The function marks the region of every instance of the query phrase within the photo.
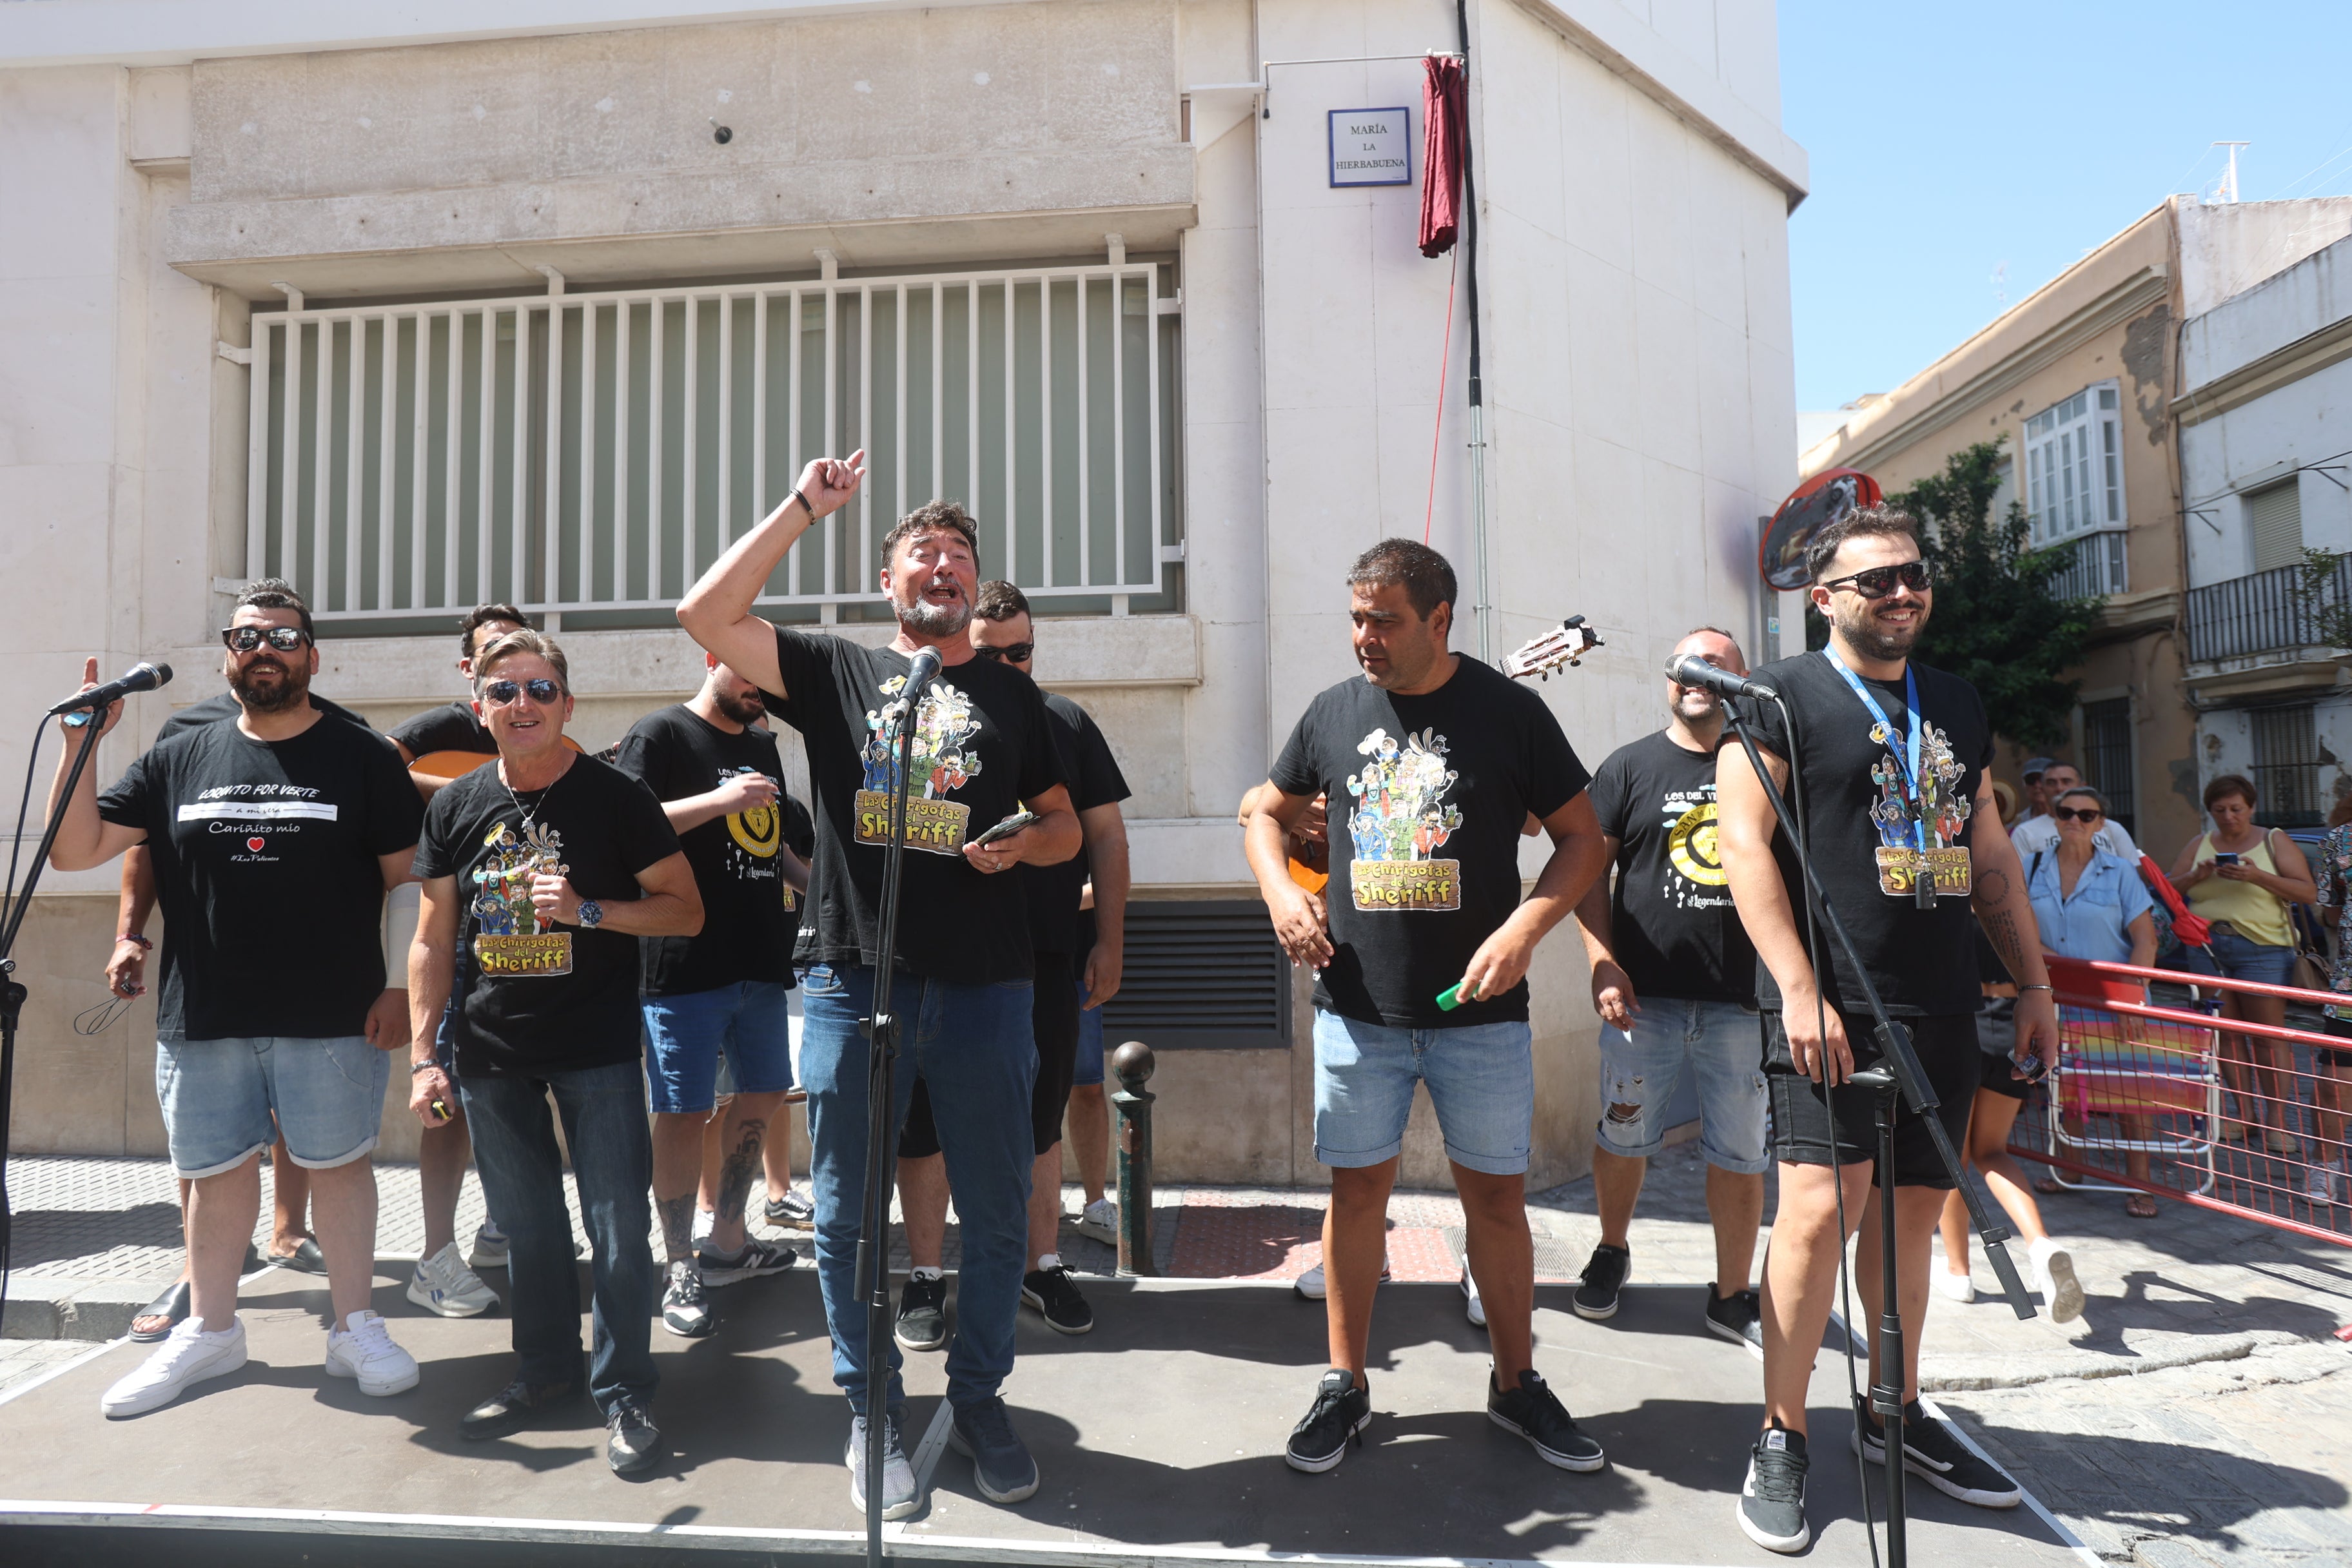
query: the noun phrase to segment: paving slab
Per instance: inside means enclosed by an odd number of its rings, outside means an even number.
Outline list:
[[[1322,1312],[1281,1287],[1159,1280],[1097,1284],[1097,1332],[1066,1340],[1026,1313],[1008,1401],[1045,1476],[1039,1494],[1015,1510],[980,1500],[967,1461],[938,1451],[941,1358],[910,1358],[911,1419],[933,1487],[928,1511],[890,1528],[894,1554],[953,1560],[1073,1564],[1149,1558],[1250,1563],[1297,1552],[1341,1563],[1407,1557],[1449,1562],[1770,1563],[1736,1531],[1731,1510],[1758,1415],[1759,1367],[1743,1350],[1699,1333],[1696,1289],[1635,1288],[1609,1324],[1577,1320],[1559,1289],[1538,1292],[1538,1359],[1581,1422],[1611,1449],[1610,1468],[1590,1477],[1552,1469],[1484,1417],[1487,1350],[1452,1285],[1392,1284],[1381,1296],[1370,1379],[1376,1418],[1362,1448],[1321,1478],[1290,1472],[1278,1454],[1322,1367]],[[441,1321],[406,1307],[397,1264],[382,1270],[376,1304],[425,1369],[418,1389],[380,1401],[320,1373],[326,1301],[314,1281],[273,1271],[247,1289],[248,1366],[158,1413],[112,1424],[98,1415],[97,1394],[143,1352],[121,1345],[0,1399],[0,1447],[10,1454],[0,1525],[34,1528],[0,1552],[28,1563],[59,1539],[121,1540],[136,1529],[234,1529],[244,1563],[292,1562],[332,1535],[336,1563],[387,1562],[425,1541],[650,1548],[660,1542],[814,1560],[863,1550],[841,1463],[848,1413],[834,1389],[814,1276],[804,1270],[719,1291],[720,1331],[694,1343],[655,1333],[663,1384],[655,1405],[675,1452],[644,1482],[617,1481],[601,1462],[602,1428],[584,1404],[554,1426],[481,1445],[457,1436],[457,1415],[508,1375],[507,1325],[500,1318]],[[1920,1563],[2060,1564],[2080,1560],[2032,1510],[1976,1510],[1916,1487],[1913,1549]],[[1840,1357],[1824,1352],[1815,1373],[1814,1562],[1850,1568],[1866,1563]]]

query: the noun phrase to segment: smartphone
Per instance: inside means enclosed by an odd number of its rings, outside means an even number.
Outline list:
[[[1010,837],[1023,830],[1039,819],[1038,814],[1024,809],[987,828],[972,843],[983,846]]]
[[[2232,852],[2217,852],[2212,859],[2217,866],[2235,866],[2239,864],[2241,858],[2239,854]]]

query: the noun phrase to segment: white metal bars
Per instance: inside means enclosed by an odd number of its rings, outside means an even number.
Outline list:
[[[1154,263],[1093,266],[562,295],[257,314],[254,319],[247,570],[289,577],[324,618],[401,620],[503,599],[542,612],[661,609],[781,498],[809,458],[866,448],[870,478],[856,501],[803,537],[761,602],[823,605],[870,598],[889,521],[934,497],[960,500],[981,521],[982,569],[1041,595],[1104,598],[1115,607],[1163,590],[1162,561],[1175,554],[1171,309]]]

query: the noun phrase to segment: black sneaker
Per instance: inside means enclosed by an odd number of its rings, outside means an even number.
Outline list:
[[[582,1391],[580,1384],[533,1384],[519,1378],[469,1411],[460,1420],[460,1435],[467,1440],[486,1440],[504,1436],[522,1428],[546,1411],[563,1405],[578,1396]]]
[[[898,1343],[908,1351],[928,1352],[942,1349],[947,1338],[944,1313],[947,1288],[943,1274],[929,1279],[910,1276],[901,1292],[894,1333]]]
[[[1811,1542],[1810,1529],[1805,1515],[1805,1480],[1809,1464],[1805,1436],[1781,1428],[1777,1423],[1760,1435],[1751,1450],[1750,1462],[1736,1509],[1736,1517],[1744,1533],[1758,1545],[1774,1552],[1793,1553],[1802,1551]]]
[[[973,1460],[976,1485],[985,1498],[998,1504],[1026,1501],[1039,1488],[1039,1473],[1033,1458],[1013,1428],[1002,1398],[992,1398],[977,1405],[955,1407],[949,1439],[950,1446]]]
[[[1094,1313],[1072,1280],[1067,1267],[1058,1265],[1054,1268],[1025,1273],[1022,1291],[1022,1303],[1040,1312],[1049,1326],[1066,1336],[1088,1333],[1094,1326]]]
[[[1709,1331],[1741,1345],[1760,1362],[1763,1356],[1759,1291],[1752,1289],[1737,1291],[1727,1297],[1718,1296],[1711,1284],[1705,1310],[1705,1323]]]
[[[606,1419],[607,1432],[606,1456],[609,1468],[617,1475],[628,1475],[647,1469],[657,1462],[664,1450],[660,1433],[642,1403],[630,1395],[617,1398]]]
[[[1308,1473],[1324,1473],[1339,1466],[1352,1437],[1360,1447],[1360,1432],[1370,1423],[1368,1385],[1359,1386],[1351,1372],[1335,1367],[1322,1375],[1313,1406],[1294,1429],[1286,1446],[1285,1459],[1291,1468]]]
[[[886,1521],[903,1519],[919,1510],[924,1500],[900,1439],[904,1418],[903,1407],[893,1408],[886,1415],[884,1436],[882,1515]],[[863,1415],[853,1415],[852,1427],[845,1453],[845,1462],[850,1472],[850,1494],[853,1504],[862,1518],[866,1505],[864,1483],[866,1461],[866,1426]]]
[[[1517,1388],[1506,1392],[1496,1390],[1489,1372],[1487,1408],[1491,1422],[1526,1439],[1543,1460],[1558,1468],[1579,1472],[1596,1472],[1606,1464],[1602,1445],[1580,1431],[1540,1374],[1530,1369],[1521,1372]]]
[[[670,1265],[668,1280],[661,1306],[661,1319],[666,1330],[679,1337],[697,1338],[708,1336],[716,1325],[701,1277],[694,1264],[680,1260]]]
[[[1597,1245],[1580,1277],[1581,1281],[1572,1299],[1573,1309],[1580,1317],[1594,1321],[1607,1320],[1618,1310],[1620,1293],[1630,1270],[1630,1248],[1604,1244]]]
[[[1916,1399],[1906,1405],[1904,1415],[1905,1468],[1950,1497],[1976,1506],[1993,1509],[2014,1509],[2021,1500],[2021,1489],[2008,1475],[1968,1448],[1944,1422],[1928,1417]],[[1885,1463],[1885,1431],[1875,1416],[1858,1402],[1855,1426],[1857,1451],[1871,1464]]]
[[[795,1248],[773,1244],[759,1238],[747,1237],[745,1247],[732,1256],[714,1251],[706,1239],[695,1260],[704,1286],[713,1289],[789,1270],[798,1258]]]
[[[783,1196],[767,1201],[764,1205],[763,1215],[769,1225],[781,1228],[805,1231],[814,1231],[814,1207],[810,1201],[796,1192],[787,1191]]]

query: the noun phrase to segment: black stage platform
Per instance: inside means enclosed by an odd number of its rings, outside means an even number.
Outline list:
[[[1168,1280],[1087,1283],[1099,1327],[1086,1338],[1062,1338],[1026,1312],[1008,1399],[1045,1479],[1027,1504],[1001,1509],[978,1497],[967,1461],[944,1447],[940,1356],[910,1357],[911,1437],[932,1488],[927,1512],[887,1529],[889,1552],[906,1558],[1021,1564],[1593,1562],[1723,1565],[1776,1561],[1740,1536],[1731,1514],[1760,1399],[1759,1365],[1742,1349],[1701,1333],[1699,1289],[1632,1287],[1612,1322],[1577,1320],[1561,1287],[1538,1291],[1538,1363],[1612,1461],[1593,1476],[1553,1470],[1484,1415],[1486,1346],[1453,1284],[1390,1284],[1381,1294],[1368,1445],[1324,1477],[1291,1472],[1278,1456],[1322,1369],[1322,1310],[1276,1286]],[[273,1271],[246,1289],[249,1364],[163,1410],[123,1423],[101,1418],[97,1397],[146,1347],[104,1346],[0,1404],[0,1559],[17,1568],[43,1562],[332,1564],[634,1563],[694,1550],[696,1563],[840,1560],[864,1550],[842,1463],[848,1408],[833,1386],[814,1273],[803,1270],[714,1292],[723,1321],[708,1341],[653,1334],[664,1380],[654,1407],[674,1452],[645,1480],[617,1480],[601,1460],[602,1428],[583,1401],[567,1425],[483,1445],[459,1439],[457,1417],[510,1372],[504,1318],[445,1321],[417,1312],[402,1296],[407,1265],[386,1263],[376,1300],[425,1372],[418,1389],[380,1400],[322,1374],[324,1280]],[[2001,1514],[1953,1503],[1916,1483],[1912,1548],[1919,1563],[2095,1564],[2031,1506]],[[1812,1561],[1866,1565],[1841,1357],[1825,1349],[1813,1382]]]

